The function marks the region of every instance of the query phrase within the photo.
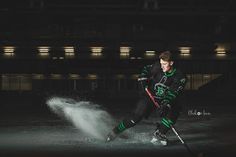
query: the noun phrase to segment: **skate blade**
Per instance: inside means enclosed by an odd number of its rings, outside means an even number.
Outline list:
[[[167,146],[167,141],[161,141],[154,137],[153,137],[151,141],[150,142],[154,145],[163,146]]]

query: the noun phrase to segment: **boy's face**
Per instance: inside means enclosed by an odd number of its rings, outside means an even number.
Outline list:
[[[165,61],[162,59],[160,59],[160,61],[161,67],[163,72],[168,72],[172,69],[173,61]]]

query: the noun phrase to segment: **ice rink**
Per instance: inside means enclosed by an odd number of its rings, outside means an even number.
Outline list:
[[[27,109],[2,111],[0,127],[0,151],[2,155],[15,156],[78,156],[82,155],[87,156],[96,156],[100,155],[107,156],[177,156],[191,156],[172,131],[168,131],[169,146],[165,147],[153,145],[150,141],[153,132],[155,128],[155,123],[160,120],[157,113],[153,113],[150,118],[144,120],[133,128],[132,128],[124,132],[125,137],[118,138],[114,141],[107,143],[103,140],[92,137],[83,132],[75,126],[69,120],[59,116],[47,108],[43,110],[36,110],[32,111]],[[236,115],[234,114],[235,108],[231,107],[226,110],[222,107],[202,107],[196,108],[190,107],[184,110],[175,127],[180,135],[194,152],[199,156],[234,156],[236,145],[236,137],[235,133],[236,129],[235,125],[236,119]],[[130,108],[118,105],[111,107],[107,106],[103,108],[112,115],[116,122],[129,115]],[[106,135],[110,130],[106,131]]]

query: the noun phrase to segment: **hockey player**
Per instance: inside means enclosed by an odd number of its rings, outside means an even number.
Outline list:
[[[141,88],[141,94],[140,99],[137,104],[136,109],[134,110],[129,118],[126,118],[122,121],[109,133],[107,137],[107,141],[111,141],[115,139],[120,133],[129,128],[134,126],[144,118],[148,118],[151,112],[155,110],[156,106],[153,103],[150,98],[146,93],[145,88],[148,88],[151,93],[154,97],[156,101],[160,104],[159,113],[160,113],[161,121],[157,126],[152,139],[151,142],[155,144],[168,145],[168,140],[166,134],[170,129],[170,125],[174,125],[179,115],[182,106],[178,102],[178,97],[182,92],[186,83],[186,77],[181,71],[177,69],[173,66],[174,62],[172,55],[169,51],[164,51],[166,52],[161,53],[159,57],[159,62],[153,63],[155,64],[145,66],[142,71],[138,79],[139,84]]]

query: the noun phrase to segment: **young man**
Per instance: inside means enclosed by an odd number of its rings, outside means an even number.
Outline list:
[[[166,52],[161,53],[159,57],[159,63],[157,62],[152,65],[148,65],[144,67],[138,79],[139,84],[141,88],[141,96],[133,113],[132,113],[130,118],[126,118],[122,121],[108,134],[107,141],[111,141],[115,139],[120,133],[129,128],[134,126],[144,118],[148,118],[151,112],[157,108],[151,100],[147,93],[146,94],[145,88],[147,88],[151,93],[160,106],[159,111],[161,119],[161,123],[157,125],[157,129],[155,130],[153,138],[151,142],[155,144],[167,145],[168,141],[166,135],[166,134],[170,129],[170,125],[174,125],[179,115],[182,106],[178,102],[178,97],[182,92],[186,83],[186,76],[180,71],[173,66],[174,62],[172,56],[172,54],[168,51],[164,51]]]

